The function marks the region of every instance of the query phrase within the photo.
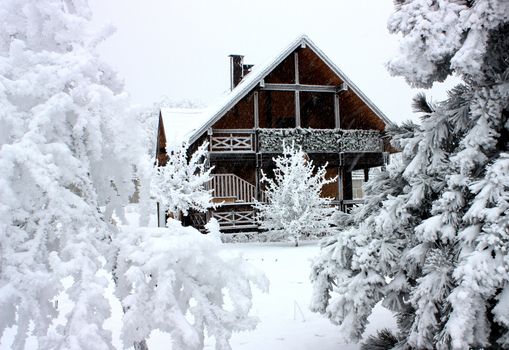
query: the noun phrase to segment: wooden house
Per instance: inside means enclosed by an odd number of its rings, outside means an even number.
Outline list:
[[[209,142],[209,164],[214,167],[210,184],[215,202],[223,204],[205,216],[198,213],[191,214],[189,221],[194,226],[200,227],[209,216],[217,218],[223,231],[228,232],[256,230],[255,215],[252,205],[254,198],[263,202],[264,196],[259,181],[262,169],[266,174],[272,173],[273,157],[280,153],[284,142],[301,146],[315,165],[327,164],[327,174],[331,177],[338,176],[337,182],[323,189],[323,196],[332,197],[342,211],[360,201],[353,199],[352,172],[361,171],[366,180],[370,168],[382,166],[388,161],[389,144],[384,137],[384,129],[391,122],[307,36],[301,36],[267,64],[256,66],[243,64],[243,56],[230,55],[231,90],[217,106],[203,111],[162,109],[159,122],[157,157],[159,164],[164,164],[167,158],[167,146],[187,139],[190,145],[189,153],[205,141]]]

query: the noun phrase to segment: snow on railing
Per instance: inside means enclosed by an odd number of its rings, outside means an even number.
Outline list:
[[[249,210],[245,211],[240,211],[218,212],[212,212],[212,216],[217,220],[222,230],[223,229],[233,229],[252,228],[256,228],[258,227],[256,223],[254,210]]]
[[[314,129],[293,128],[289,129],[258,129],[258,140],[259,152],[278,153],[282,151],[283,143],[288,145],[293,142],[296,146],[301,146],[305,152],[314,152],[318,153],[331,152],[337,153],[344,152],[383,152],[383,141],[379,131],[375,130],[350,130],[328,129]]]

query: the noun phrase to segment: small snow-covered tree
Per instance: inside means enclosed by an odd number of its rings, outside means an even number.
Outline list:
[[[313,237],[328,230],[331,222],[330,217],[333,211],[329,198],[321,197],[322,186],[334,182],[337,178],[326,179],[326,166],[316,169],[301,148],[297,149],[293,146],[284,146],[282,155],[274,158],[275,166],[273,178],[269,178],[266,174],[262,173],[261,183],[266,185],[265,195],[268,203],[259,202],[255,204],[258,211],[257,218],[262,229],[268,230],[271,239],[276,240],[289,238],[294,240],[296,246],[298,246],[300,237]]]
[[[139,209],[140,215],[139,224],[142,226],[148,226],[150,216],[155,206],[154,198],[151,194],[151,184],[153,172],[153,163],[156,153],[156,145],[154,141],[157,137],[159,115],[162,108],[186,108],[191,109],[202,108],[205,106],[199,102],[188,100],[174,100],[164,97],[158,101],[149,106],[138,106],[135,111],[136,118],[140,125],[141,138],[144,142],[145,152],[137,163],[137,187],[139,199]]]
[[[151,184],[152,193],[160,205],[164,212],[170,211],[174,218],[178,218],[180,212],[187,216],[191,208],[202,213],[213,206],[211,192],[206,186],[211,179],[210,173],[213,168],[207,168],[207,155],[208,143],[204,142],[192,155],[188,161],[188,145],[184,144],[169,156],[167,163],[163,166],[155,166],[155,172]]]
[[[314,309],[325,313],[347,331],[351,339],[359,340],[374,304],[379,300],[396,313],[399,328],[397,348],[440,349],[495,348],[509,348],[509,254],[509,92],[509,2],[503,0],[481,1],[437,1],[408,0],[396,2],[396,10],[389,22],[389,30],[403,35],[401,54],[388,64],[392,73],[404,76],[413,86],[428,87],[453,72],[466,82],[452,89],[447,100],[432,106],[422,98],[417,99],[420,109],[426,112],[421,126],[410,135],[399,138],[403,164],[380,179],[372,179],[381,184],[380,203],[365,218],[361,212],[355,213],[355,227],[341,233],[326,245],[314,268],[312,277],[315,281]],[[379,192],[366,191],[374,196]]]
[[[266,292],[269,281],[259,272],[246,263],[242,257],[223,253],[218,222],[212,219],[206,227],[209,231],[209,235],[203,235],[197,230],[191,227],[183,227],[179,221],[171,220],[166,228],[126,228],[116,243],[119,247],[117,275],[119,287],[117,293],[126,309],[122,331],[122,337],[125,344],[141,341],[149,336],[152,331],[158,329],[171,335],[172,339],[172,349],[202,349],[204,345],[204,334],[215,338],[217,350],[231,349],[229,341],[233,331],[252,330],[256,325],[257,319],[248,315],[252,305],[252,285],[256,286]]]

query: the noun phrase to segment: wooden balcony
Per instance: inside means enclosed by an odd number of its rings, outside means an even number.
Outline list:
[[[383,142],[380,132],[375,130],[354,130],[332,129],[304,129],[300,128],[274,129],[260,128],[262,129],[213,129],[209,130],[209,152],[214,153],[281,153],[284,144],[290,145],[293,143],[298,146],[302,146],[304,151],[310,153],[349,153],[364,152],[381,153],[384,149]]]

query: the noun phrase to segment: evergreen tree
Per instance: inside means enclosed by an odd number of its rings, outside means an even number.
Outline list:
[[[112,70],[98,58],[95,48],[110,31],[95,32],[91,24],[91,13],[86,1],[40,0],[5,0],[0,6],[0,151],[0,335],[7,327],[17,326],[12,349],[22,349],[31,324],[40,348],[107,349],[111,347],[111,336],[101,325],[110,316],[109,303],[103,296],[108,281],[97,272],[105,267],[103,258],[109,254],[111,230],[109,223],[114,211],[122,219],[122,206],[133,192],[133,164],[139,151],[139,140],[136,135],[137,125],[129,109],[122,85]],[[72,303],[68,311],[59,310],[55,303],[65,293]],[[60,321],[57,327],[50,327],[57,317]],[[69,286],[62,284],[63,278],[71,282]]]
[[[7,0],[0,3],[0,190],[0,340],[10,326],[15,333],[12,349],[24,349],[27,336],[35,336],[39,349],[112,349],[111,333],[103,327],[110,314],[110,306],[105,294],[111,275],[116,279],[116,294],[120,296],[124,312],[124,344],[134,341],[134,349],[146,349],[144,338],[153,328],[162,328],[174,334],[185,331],[195,348],[201,347],[204,329],[216,338],[218,348],[227,349],[232,330],[254,327],[253,319],[246,316],[250,308],[251,283],[266,283],[241,259],[228,259],[221,254],[216,234],[206,238],[193,228],[183,228],[176,221],[171,229],[147,229],[133,230],[114,225],[113,213],[124,222],[122,207],[134,190],[134,170],[146,166],[146,151],[138,131],[140,127],[114,72],[98,58],[96,47],[107,35],[109,31],[96,33],[91,26],[91,14],[86,0]],[[158,317],[146,325],[144,316],[153,310],[172,311],[156,313]],[[233,306],[224,302],[222,291],[229,292]],[[191,313],[195,322],[183,322]],[[184,210],[188,202],[183,202],[178,208]],[[177,254],[182,260],[173,260]]]
[[[400,55],[388,64],[392,73],[404,76],[412,86],[428,87],[452,73],[461,77],[465,83],[452,89],[447,100],[432,107],[421,97],[416,104],[427,114],[413,134],[397,138],[395,142],[402,150],[402,162],[395,171],[394,167],[368,184],[367,208],[354,212],[354,227],[340,234],[324,246],[322,255],[315,264],[312,277],[315,281],[314,310],[325,313],[336,322],[355,340],[361,337],[369,314],[377,301],[382,300],[385,306],[396,312],[399,327],[397,348],[442,349],[463,349],[475,347],[509,348],[509,258],[507,250],[509,243],[509,121],[509,63],[507,56],[509,45],[509,2],[501,0],[485,1],[434,1],[407,0],[396,2],[396,10],[389,22],[389,30],[403,35]],[[377,197],[381,198],[378,207],[374,205]]]
[[[333,211],[329,198],[322,198],[320,194],[323,186],[335,181],[335,179],[326,179],[326,166],[316,169],[301,148],[297,149],[293,146],[283,146],[283,154],[275,158],[274,178],[269,178],[264,173],[260,182],[266,186],[265,194],[267,199],[267,203],[257,203],[256,207],[258,211],[257,219],[260,223],[260,228],[268,230],[270,239],[276,240],[292,238],[296,246],[298,246],[300,237],[313,237],[328,230],[331,222],[330,217]]]

